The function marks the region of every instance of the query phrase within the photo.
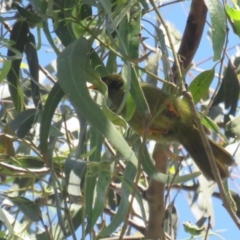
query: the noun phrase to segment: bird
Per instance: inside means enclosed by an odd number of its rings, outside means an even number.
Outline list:
[[[159,143],[164,143],[178,142],[186,149],[206,179],[215,181],[215,178],[212,172],[210,163],[198,129],[194,122],[194,118],[189,107],[187,102],[183,100],[180,96],[176,96],[170,93],[165,92],[161,89],[153,85],[147,83],[141,82],[140,85],[149,108],[151,118],[146,120],[146,116],[144,116],[136,108],[133,113],[131,118],[127,120],[128,125],[138,134],[141,136],[145,136],[148,140],[153,140]],[[117,112],[123,101],[126,91],[124,81],[121,74],[111,74],[100,79],[107,85],[108,91],[108,97],[113,105],[113,109]],[[231,166],[234,162],[230,153],[226,151],[223,147],[212,140],[208,138],[218,169],[220,173],[221,179],[226,179],[229,175],[228,166]],[[127,108],[126,103],[120,110],[118,114],[124,118],[126,114]]]

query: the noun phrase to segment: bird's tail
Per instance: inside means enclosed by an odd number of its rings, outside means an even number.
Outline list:
[[[202,172],[205,177],[210,180],[215,180],[214,176],[211,169],[210,163],[208,158],[207,153],[203,145],[199,132],[196,128],[193,128],[192,131],[191,138],[188,138],[182,141],[181,142],[193,159],[196,164]],[[231,155],[222,147],[210,139],[209,140],[210,146],[211,146],[214,157],[222,179],[227,178],[229,175],[228,166],[230,166],[233,164],[233,160]]]

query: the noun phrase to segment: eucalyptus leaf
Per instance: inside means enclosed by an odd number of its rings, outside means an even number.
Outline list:
[[[224,8],[221,2],[217,0],[204,0],[210,14],[211,22],[212,26],[211,33],[212,42],[214,53],[214,55],[213,60],[216,61],[220,59],[226,36],[226,15],[224,11]]]

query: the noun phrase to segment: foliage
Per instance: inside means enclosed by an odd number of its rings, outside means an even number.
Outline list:
[[[178,193],[186,191],[190,211],[195,215],[196,225],[185,223],[186,236],[197,235],[204,237],[216,234],[214,229],[209,230],[214,221],[213,196],[230,202],[226,209],[238,227],[239,208],[239,197],[232,185],[238,186],[238,182],[232,177],[237,175],[236,167],[230,169],[232,181],[229,188],[226,180],[223,185],[217,181],[220,191],[216,191],[216,184],[205,180],[196,169],[192,160],[181,146],[175,143],[157,144],[152,152],[154,143],[141,138],[128,127],[126,121],[110,110],[106,86],[100,79],[108,74],[121,72],[126,84],[127,93],[123,102],[128,104],[126,119],[130,119],[136,108],[146,120],[150,117],[149,109],[140,87],[139,80],[149,82],[169,92],[182,96],[188,91],[197,109],[203,125],[212,131],[211,137],[220,144],[231,145],[230,151],[233,155],[238,144],[239,128],[239,117],[234,118],[238,112],[239,86],[239,57],[237,53],[230,59],[228,50],[230,26],[235,34],[239,35],[240,1],[232,1],[232,5],[224,5],[218,0],[195,0],[185,3],[189,11],[186,27],[184,33],[179,33],[172,24],[163,17],[162,10],[170,6],[181,8],[181,1],[111,0],[58,0],[52,1],[32,0],[11,4],[7,0],[1,2],[1,63],[0,67],[1,95],[0,175],[1,179],[0,238],[5,239],[70,239],[96,239],[116,236],[121,239],[128,235],[135,235],[134,239],[148,238],[153,239],[169,237],[175,239],[179,231],[178,207],[175,203],[179,197]],[[199,45],[208,35],[211,40],[213,56],[208,62],[208,66],[197,75],[198,65],[194,63],[194,57]],[[48,53],[43,51],[45,42],[50,47],[58,67],[54,70],[54,60],[47,64]],[[209,16],[209,33],[203,32],[207,16]]]

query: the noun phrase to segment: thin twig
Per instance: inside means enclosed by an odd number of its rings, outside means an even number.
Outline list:
[[[211,227],[211,216],[209,216],[208,219],[208,223],[206,231],[204,240],[207,240],[209,231]]]

